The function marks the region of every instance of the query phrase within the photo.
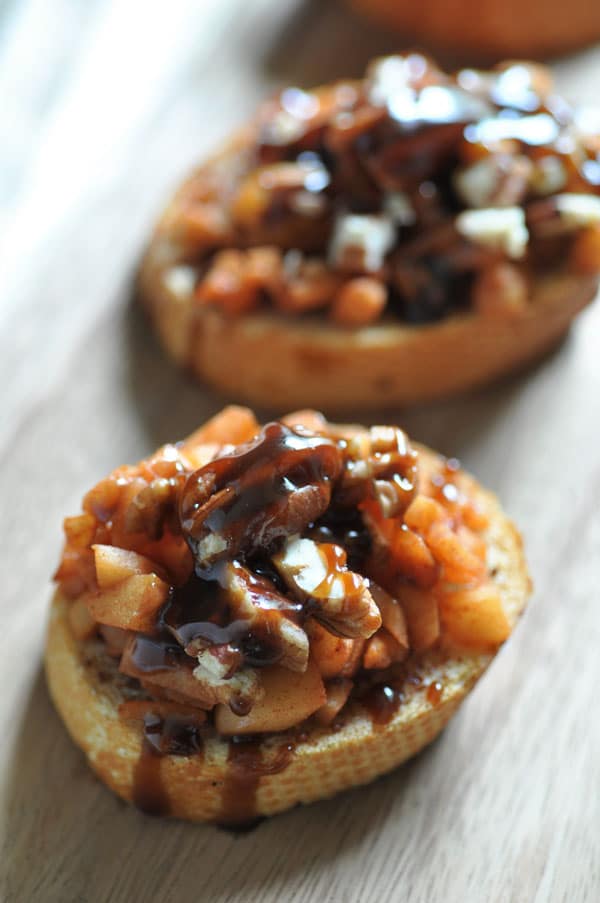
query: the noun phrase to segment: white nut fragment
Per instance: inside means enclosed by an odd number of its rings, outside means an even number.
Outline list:
[[[320,553],[317,543],[312,540],[292,537],[285,546],[284,550],[273,559],[276,566],[286,581],[290,581],[295,589],[300,589],[305,595],[312,595],[327,577],[327,567],[325,559]]]
[[[532,188],[536,194],[543,196],[555,194],[565,186],[567,181],[567,171],[562,161],[558,157],[552,156],[546,156],[538,160],[535,164],[532,171],[530,182]]]
[[[454,176],[454,186],[459,196],[471,208],[511,207],[521,203],[527,193],[534,166],[524,155],[494,155],[476,162],[456,172]]]
[[[385,214],[398,226],[410,226],[415,224],[416,220],[416,213],[408,195],[402,192],[390,192],[384,196],[383,209]]]
[[[597,225],[600,221],[600,197],[586,194],[565,193],[557,196],[554,200],[562,222],[566,226],[571,229],[577,229]]]
[[[454,186],[460,198],[471,208],[480,208],[486,206],[493,195],[497,184],[497,167],[493,157],[488,157],[458,171],[454,175]]]
[[[217,559],[227,548],[227,543],[224,537],[217,533],[209,533],[198,542],[198,546],[197,557],[201,560],[212,561]]]
[[[465,129],[465,137],[472,143],[481,144],[492,147],[502,141],[521,141],[528,145],[541,147],[551,144],[559,137],[560,127],[556,120],[546,112],[517,118],[495,116],[468,125]]]
[[[384,57],[374,61],[368,69],[368,101],[375,106],[384,106],[400,92],[408,91],[414,69],[420,58],[422,62],[423,72],[425,67],[425,61],[415,54],[409,57],[397,56]]]
[[[342,214],[336,219],[329,248],[329,259],[332,266],[338,269],[377,272],[383,264],[385,256],[394,245],[396,238],[395,228],[391,218],[384,215],[364,214]]]
[[[197,274],[194,268],[187,265],[181,264],[170,268],[164,274],[164,283],[166,287],[170,292],[178,297],[187,297],[191,296],[194,290],[197,278]]]
[[[455,222],[457,231],[470,241],[506,253],[510,258],[517,259],[523,257],[526,250],[529,235],[525,222],[525,217],[523,209],[519,207],[508,207],[504,208],[487,208],[479,210],[467,210],[458,215]]]
[[[248,707],[259,701],[264,694],[257,672],[253,669],[249,668],[242,669],[229,678],[218,676],[213,669],[213,664],[216,659],[208,651],[199,654],[198,659],[200,663],[192,672],[194,677],[202,687],[207,699],[212,705],[236,703]]]
[[[218,650],[222,647],[210,647],[197,653],[198,666],[193,673],[200,680],[201,676],[207,679],[219,681],[227,679],[231,674],[232,667],[226,656],[219,655]]]
[[[351,638],[369,638],[381,625],[381,616],[369,590],[368,580],[348,570],[345,564],[345,554],[341,547],[317,543],[310,539],[292,537],[279,554],[273,557],[273,563],[292,592],[301,599],[311,598],[320,604],[314,616],[344,636]]]

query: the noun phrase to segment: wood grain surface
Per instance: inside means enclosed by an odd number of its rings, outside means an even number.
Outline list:
[[[344,73],[359,74],[369,56],[394,48],[394,37],[378,32],[326,0],[174,0],[170,3],[121,0],[5,0],[0,5],[0,285],[0,475],[2,572],[0,666],[0,900],[18,903],[161,901],[408,901],[412,903],[600,901],[600,721],[598,714],[600,627],[600,306],[584,312],[563,345],[529,372],[473,397],[397,416],[414,436],[460,458],[500,495],[524,533],[536,589],[528,614],[490,671],[438,742],[409,765],[363,789],[273,819],[246,836],[151,818],[120,803],[96,781],[69,740],[48,699],[41,664],[45,619],[64,515],[77,512],[82,493],[114,465],[139,458],[167,439],[180,438],[221,405],[221,400],[189,382],[166,361],[131,302],[131,280],[148,228],[177,179],[275,85],[287,80],[307,85]],[[574,100],[598,101],[599,48],[557,64],[559,83]]]

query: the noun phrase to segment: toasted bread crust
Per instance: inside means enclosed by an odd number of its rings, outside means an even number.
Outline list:
[[[591,43],[600,36],[600,12],[596,6],[583,0],[567,5],[562,2],[532,2],[524,4],[516,0],[484,0],[478,4],[477,15],[473,15],[473,6],[463,0],[430,0],[417,4],[403,3],[398,0],[351,0],[352,5],[412,37],[441,48],[451,48],[474,52],[478,58],[503,56],[540,57],[577,48]]]
[[[421,684],[407,687],[404,700],[386,725],[374,724],[367,710],[356,702],[350,704],[341,729],[314,727],[303,733],[286,768],[278,773],[261,775],[255,799],[255,815],[271,815],[301,803],[308,803],[370,781],[416,754],[436,737],[492,660],[493,654],[466,654],[456,658],[433,651],[420,661]],[[123,678],[100,651],[100,642],[79,643],[71,632],[67,615],[69,602],[58,590],[52,604],[46,650],[46,669],[51,695],[74,741],[82,748],[92,768],[109,787],[126,800],[133,800],[136,767],[142,751],[142,726],[119,719],[117,706],[125,699]],[[228,759],[229,742],[221,739],[207,740],[204,756],[166,756],[160,760],[161,783],[168,799],[170,815],[194,821],[220,821],[227,818],[223,802],[232,767]],[[492,557],[495,577],[509,621],[514,626],[523,610],[531,586],[518,532],[502,511],[496,498],[473,481],[469,481],[473,493],[491,520],[485,536]],[[439,702],[429,700],[426,686],[438,680],[443,688]]]
[[[513,317],[494,317],[467,311],[424,326],[405,326],[390,318],[370,327],[356,330],[340,328],[321,317],[288,317],[274,312],[230,317],[213,308],[194,306],[187,297],[177,296],[168,286],[164,274],[180,259],[173,232],[174,213],[192,189],[197,172],[183,184],[159,223],[143,259],[139,275],[140,298],[166,350],[174,360],[227,396],[272,410],[311,406],[330,412],[419,403],[469,390],[521,367],[549,351],[566,332],[574,316],[595,297],[599,281],[595,275],[554,274],[537,280],[527,310]],[[253,135],[249,130],[238,133],[222,152],[206,162],[199,172],[220,172],[237,165]]]

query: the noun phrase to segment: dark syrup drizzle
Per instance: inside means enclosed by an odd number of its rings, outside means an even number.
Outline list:
[[[134,772],[133,801],[138,808],[148,814],[157,815],[168,815],[170,811],[170,802],[162,780],[161,765],[162,758],[168,755],[181,756],[202,756],[204,744],[202,726],[194,722],[193,717],[173,715],[163,718],[153,712],[144,716],[142,750]]]
[[[428,685],[426,692],[427,701],[433,706],[438,705],[441,700],[443,693],[443,685],[438,680]]]
[[[373,687],[361,698],[361,702],[368,712],[372,723],[375,728],[381,728],[388,724],[392,719],[405,698],[402,689],[390,683],[384,682]]]
[[[287,742],[277,748],[274,754],[265,757],[266,748],[259,739],[232,738],[229,744],[228,757],[228,777],[223,786],[221,805],[221,811],[216,821],[219,826],[238,831],[246,831],[252,829],[261,820],[256,818],[256,797],[262,775],[277,774],[284,770],[290,762],[294,751],[294,743]]]

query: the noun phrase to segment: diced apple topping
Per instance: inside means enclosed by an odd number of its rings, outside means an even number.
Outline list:
[[[346,552],[339,546],[332,544],[317,543],[312,540],[295,537],[287,542],[282,551],[273,558],[274,564],[292,592],[300,599],[311,599],[319,604],[314,613],[317,618],[345,636],[353,638],[370,636],[381,626],[381,617],[369,590],[368,580],[346,568]]]
[[[332,723],[345,705],[349,697],[353,687],[353,681],[344,678],[330,681],[325,685],[326,701],[323,706],[316,711],[315,716],[316,720],[322,725],[326,726]]]
[[[165,700],[143,699],[133,699],[122,702],[119,707],[119,717],[125,721],[142,722],[147,715],[153,715],[163,718],[177,717],[184,719],[186,723],[193,722],[196,726],[206,722],[206,712],[196,707]]]
[[[363,659],[363,665],[366,670],[383,670],[387,668],[394,662],[402,660],[402,650],[399,643],[395,640],[393,636],[384,629],[380,629],[376,634],[366,641]]]
[[[165,603],[169,594],[169,585],[154,574],[136,574],[113,586],[90,593],[84,598],[92,616],[101,623],[127,630],[150,632],[154,630],[157,612]]]
[[[238,716],[232,712],[230,707],[223,705],[216,706],[215,721],[218,732],[225,735],[237,735],[281,731],[289,728],[310,716],[326,702],[325,688],[317,667],[310,659],[306,669],[303,673],[293,672],[286,668],[274,666],[261,669],[260,680],[264,695],[245,716]]]
[[[182,451],[186,453],[200,445],[213,444],[218,446],[229,445],[236,445],[250,441],[259,433],[260,427],[253,413],[249,408],[231,405],[226,407],[187,438],[182,445]]]
[[[418,653],[432,647],[437,641],[440,635],[440,621],[437,600],[431,592],[415,588],[405,585],[398,588],[398,596],[406,618],[411,649]]]
[[[406,618],[402,607],[398,600],[385,591],[382,587],[371,581],[370,587],[372,595],[379,609],[382,619],[382,624],[385,629],[394,639],[398,645],[403,657],[408,654],[409,646]]]
[[[317,621],[311,618],[307,622],[305,627],[310,643],[311,658],[316,664],[323,679],[327,680],[336,677],[352,677],[360,666],[361,657],[364,646],[364,639],[349,639],[334,635]]]
[[[93,617],[83,597],[75,600],[70,604],[68,611],[68,618],[70,627],[77,640],[84,641],[89,639],[96,633],[98,626],[97,622]]]
[[[444,628],[451,640],[462,646],[481,648],[487,646],[497,646],[506,640],[510,632],[510,626],[497,587],[488,582],[474,588],[444,591],[439,597],[440,612]]]
[[[110,545],[94,544],[92,545],[96,570],[96,577],[98,585],[101,590],[110,588],[122,582],[131,576],[157,573],[158,569],[156,564],[148,558],[130,550],[122,549]]]
[[[66,546],[57,578],[72,601],[67,615],[73,635],[83,643],[99,635],[108,654],[120,660],[120,669],[152,697],[123,709],[123,717],[136,719],[177,709],[197,711],[226,736],[283,731],[314,715],[318,724],[331,725],[348,700],[356,681],[372,683],[410,655],[417,656],[434,647],[488,651],[506,640],[510,627],[498,588],[491,577],[486,531],[489,520],[484,496],[477,502],[457,462],[423,455],[417,471],[417,456],[404,433],[396,428],[329,424],[318,411],[299,411],[261,429],[248,408],[228,407],[180,446],[166,445],[146,461],[114,471],[84,498],[84,513],[65,522]]]

